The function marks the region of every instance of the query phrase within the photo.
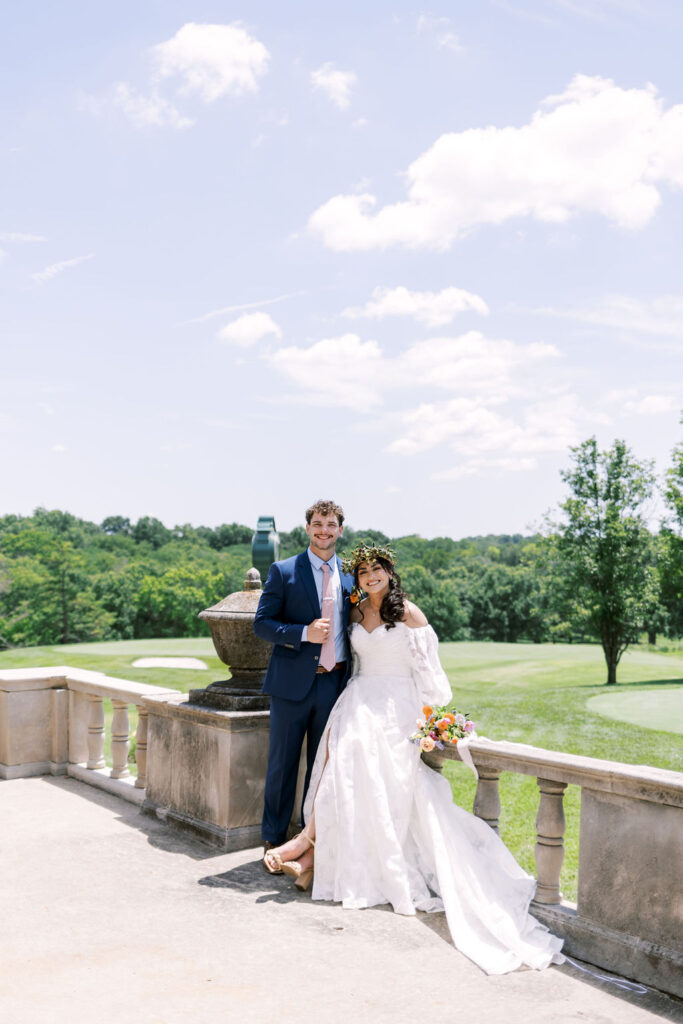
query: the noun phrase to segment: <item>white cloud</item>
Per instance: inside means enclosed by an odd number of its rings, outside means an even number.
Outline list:
[[[173,104],[163,97],[155,89],[150,95],[143,95],[124,82],[119,82],[113,87],[112,100],[115,106],[119,107],[135,127],[142,128],[153,126],[165,126],[181,129],[189,128],[194,124],[193,120],[182,115]]]
[[[185,23],[172,38],[153,47],[151,52],[157,78],[162,79],[179,76],[182,81],[180,93],[196,93],[206,104],[226,95],[239,95],[257,90],[259,79],[266,73],[270,55],[266,47],[238,24],[199,24]]]
[[[329,247],[338,251],[365,250],[399,244],[443,250],[479,224],[501,224],[512,218],[529,217],[548,223],[560,224],[580,213],[599,214],[624,229],[638,229],[650,222],[662,200],[658,185],[683,186],[683,104],[666,110],[653,85],[640,89],[623,89],[608,79],[577,75],[562,94],[547,98],[523,127],[486,127],[445,134],[411,164],[406,174],[408,193],[405,200],[379,208],[375,194],[335,195],[313,213],[308,226]]]
[[[457,337],[433,338],[415,343],[397,359],[403,381],[408,385],[419,381],[422,385],[454,391],[471,390],[508,397],[513,389],[511,382],[512,372],[519,367],[558,357],[560,353],[554,346],[542,343],[520,344],[504,339],[489,339],[476,330]]]
[[[362,342],[357,334],[349,333],[337,338],[324,339],[307,348],[291,346],[267,356],[270,364],[303,390],[306,400],[316,404],[329,400],[334,404],[355,409],[362,408],[370,415],[388,392],[403,389],[427,388],[430,393],[437,389],[478,395],[476,399],[460,399],[465,405],[452,408],[475,408],[479,414],[483,395],[489,405],[501,404],[520,390],[512,377],[516,370],[523,369],[527,379],[534,364],[556,357],[559,352],[552,346],[538,343],[522,345],[503,339],[488,339],[478,332],[472,331],[458,337],[435,338],[417,342],[401,353],[389,356],[382,351],[376,341]]]
[[[86,255],[63,261],[57,262],[48,266],[41,271],[33,274],[32,279],[39,283],[45,282],[51,279],[66,270],[94,258],[95,253]]]
[[[464,453],[470,458],[486,453],[500,453],[499,458],[509,459],[540,452],[562,451],[578,441],[577,421],[581,413],[576,396],[564,395],[553,400],[534,403],[523,409],[520,421],[489,408],[489,403],[479,397],[471,398],[460,397],[446,401],[423,403],[403,415],[404,432],[386,447],[389,454],[412,455],[446,444]]]
[[[626,331],[657,335],[683,337],[683,296],[675,295],[664,295],[647,301],[617,294],[608,296],[590,307],[561,309],[552,307],[542,307],[532,311],[540,314],[577,320],[586,323]]]
[[[362,307],[344,309],[343,316],[351,318],[367,318],[382,319],[388,316],[409,316],[430,327],[442,326],[451,322],[457,314],[471,309],[483,315],[488,315],[489,310],[483,299],[478,295],[453,287],[446,288],[438,292],[426,292],[412,291],[404,287],[400,286],[395,288],[376,287],[373,291],[371,300]]]
[[[356,73],[336,69],[333,63],[326,63],[311,73],[311,82],[315,88],[325,93],[332,102],[340,109],[346,109],[350,104],[350,93],[357,80]]]
[[[381,404],[384,378],[385,360],[376,341],[362,342],[356,334],[348,333],[335,338],[323,339],[306,349],[295,347],[282,348],[266,357],[270,364],[292,382],[308,392],[307,398],[313,405],[327,404],[369,411],[375,406]]]
[[[256,90],[260,78],[266,73],[270,54],[264,45],[253,37],[239,24],[198,24],[190,22],[183,25],[173,37],[150,48],[148,52],[152,65],[152,76],[147,88],[141,91],[126,82],[115,83],[109,93],[102,97],[83,95],[80,99],[81,108],[98,117],[104,116],[113,107],[122,111],[136,128],[169,127],[181,130],[191,127],[195,122],[179,110],[173,101],[164,95],[163,88],[168,79],[180,80],[176,92],[179,96],[196,95],[203,103],[210,103],[227,95],[239,96]]]
[[[224,342],[242,347],[248,347],[253,345],[264,337],[271,335],[279,338],[283,335],[277,323],[266,313],[258,312],[251,314],[245,314],[228,324],[218,332],[217,337]]]
[[[0,241],[14,243],[24,243],[43,242],[47,240],[44,236],[35,235],[27,233],[17,232],[0,232]]]
[[[452,30],[450,17],[435,17],[424,15],[420,15],[417,20],[417,29],[419,34],[426,34],[432,37],[438,49],[445,49],[457,53],[462,53],[464,49],[457,34]]]
[[[671,395],[661,394],[654,394],[652,395],[647,395],[636,401],[630,401],[626,402],[624,407],[627,411],[635,413],[639,415],[656,415],[674,410],[675,406],[674,400]]]

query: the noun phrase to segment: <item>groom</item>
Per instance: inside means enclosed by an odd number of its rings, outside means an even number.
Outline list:
[[[304,790],[304,798],[310,779],[315,755],[331,709],[345,684],[350,666],[347,634],[353,578],[342,573],[340,560],[335,554],[335,546],[343,531],[344,512],[335,502],[319,500],[306,511],[306,531],[309,537],[309,548],[298,555],[271,565],[254,621],[254,633],[274,645],[262,691],[271,695],[270,716],[270,741],[262,832],[266,849],[284,843],[294,805],[298,768],[304,736],[307,740],[307,768]]]

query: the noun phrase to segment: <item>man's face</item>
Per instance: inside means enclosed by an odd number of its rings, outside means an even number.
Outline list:
[[[334,554],[335,546],[338,538],[342,535],[343,530],[334,514],[326,515],[316,512],[312,516],[310,524],[306,524],[306,531],[309,537],[311,550],[326,562]]]

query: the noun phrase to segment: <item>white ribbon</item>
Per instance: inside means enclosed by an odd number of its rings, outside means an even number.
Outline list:
[[[471,753],[468,747],[472,739],[484,739],[477,736],[476,732],[472,732],[465,738],[458,740],[457,746],[457,750],[460,756],[461,761],[467,765],[474,774],[475,778],[478,779],[478,772],[473,762]]]

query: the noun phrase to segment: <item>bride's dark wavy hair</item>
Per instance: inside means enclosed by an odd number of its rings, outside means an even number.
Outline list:
[[[392,562],[380,556],[372,560],[381,565],[389,575],[388,590],[383,599],[380,609],[380,617],[388,629],[394,628],[396,623],[402,621],[405,615],[405,603],[408,595],[402,590],[400,577],[396,571]],[[360,588],[358,577],[359,565],[354,570],[354,580],[356,587]],[[357,606],[362,618],[364,618],[364,612]]]

